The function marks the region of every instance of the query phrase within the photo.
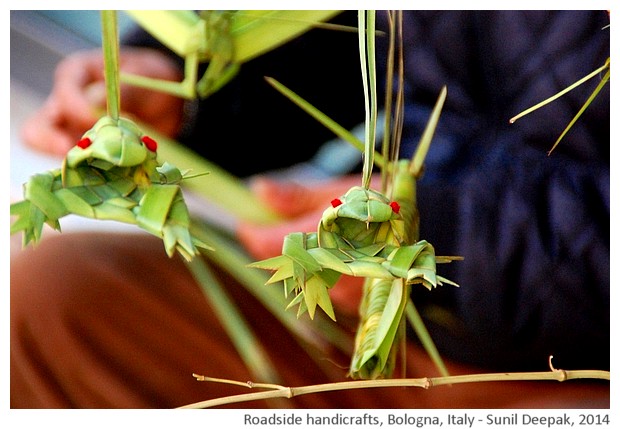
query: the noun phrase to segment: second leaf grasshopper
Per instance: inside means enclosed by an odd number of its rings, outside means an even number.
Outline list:
[[[420,284],[429,289],[445,284],[458,285],[436,273],[436,262],[448,262],[461,258],[436,256],[434,248],[430,243],[419,238],[419,218],[416,206],[416,182],[422,174],[422,167],[447,93],[444,87],[439,97],[425,131],[411,160],[387,160],[397,157],[400,134],[397,128],[380,159],[385,172],[382,191],[370,189],[370,179],[374,154],[374,134],[371,129],[377,124],[373,103],[367,102],[367,127],[362,185],[351,188],[347,193],[331,201],[331,206],[326,208],[315,232],[290,234],[284,239],[282,255],[253,263],[252,267],[275,271],[268,283],[283,281],[285,295],[295,294],[288,307],[298,305],[298,315],[307,312],[313,319],[317,306],[335,320],[335,314],[328,292],[343,274],[365,278],[363,299],[360,308],[360,321],[349,373],[352,378],[381,378],[392,376],[397,351],[404,343],[404,323],[407,306],[414,307],[409,295],[412,284]],[[360,12],[360,48],[364,81],[367,99],[374,97],[374,61],[368,61],[368,75],[363,55],[374,56],[374,14]],[[330,123],[313,108],[307,109],[308,103],[275,81],[270,81],[275,87],[324,123]],[[435,348],[421,321],[415,321],[412,326],[428,348]],[[397,97],[394,123],[398,127],[402,122],[402,97]],[[435,361],[442,372],[446,372],[440,358]],[[437,357],[436,350],[427,350],[432,355]]]

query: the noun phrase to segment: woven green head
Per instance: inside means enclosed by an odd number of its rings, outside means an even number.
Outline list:
[[[144,135],[138,126],[131,120],[124,118],[114,119],[108,116],[104,116],[89,130],[85,133],[80,141],[67,153],[66,160],[68,166],[72,168],[86,160],[98,160],[107,162],[113,166],[126,167],[136,166],[156,157],[157,145],[154,140]]]
[[[354,248],[364,247],[379,242],[389,242],[396,244],[402,240],[403,232],[403,220],[400,214],[400,207],[397,202],[388,200],[384,195],[376,191],[359,186],[352,188],[340,198],[332,200],[331,205],[324,212],[318,228],[319,241],[323,247],[328,246],[333,239],[330,235],[334,234]]]

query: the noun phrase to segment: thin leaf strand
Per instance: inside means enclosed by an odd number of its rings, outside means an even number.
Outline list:
[[[577,113],[567,126],[562,133],[558,138],[552,147],[548,152],[548,156],[554,150],[563,138],[576,122],[582,114],[592,102],[596,97],[603,87],[608,81],[610,77],[610,70],[608,69],[606,73],[595,89],[584,104]]]
[[[530,113],[555,100],[570,91],[574,89],[585,82],[594,77],[606,69],[608,69],[610,65],[610,59],[608,58],[604,65],[589,74],[553,96],[548,98],[513,117],[509,121],[509,123],[513,124],[517,120]]]
[[[102,44],[104,56],[104,71],[106,91],[107,111],[109,116],[116,120],[120,117],[120,95],[119,72],[119,55],[117,18],[116,11],[112,10],[103,10],[101,13],[102,35]]]

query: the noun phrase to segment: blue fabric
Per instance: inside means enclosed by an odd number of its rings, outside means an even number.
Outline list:
[[[597,78],[511,125],[508,121],[514,115],[556,93],[602,65],[609,55],[609,19],[606,11],[427,11],[406,13],[404,27],[406,52],[407,106],[402,155],[410,156],[441,87],[447,85],[448,95],[437,133],[427,158],[425,174],[419,184],[418,198],[421,215],[421,236],[435,245],[438,254],[463,256],[465,260],[438,269],[463,287],[436,292],[416,291],[416,298],[425,303],[433,335],[445,354],[479,364],[508,368],[545,368],[550,354],[558,366],[609,368],[610,314],[609,310],[610,256],[609,86],[603,90],[550,157],[546,153],[598,83]],[[453,319],[438,316],[436,305],[440,303],[452,311]]]

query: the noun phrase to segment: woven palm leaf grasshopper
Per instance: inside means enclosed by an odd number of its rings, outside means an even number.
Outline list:
[[[189,231],[190,217],[179,185],[185,174],[175,167],[167,163],[160,164],[157,160],[157,142],[142,132],[139,126],[132,121],[120,116],[120,89],[118,75],[118,44],[116,14],[112,11],[103,11],[102,15],[105,73],[108,114],[99,119],[68,152],[60,168],[32,176],[24,186],[24,200],[11,204],[11,215],[18,217],[11,227],[11,234],[24,231],[23,245],[40,241],[44,224],[50,225],[53,229],[60,230],[59,219],[70,214],[96,219],[111,220],[137,225],[146,231],[162,238],[167,253],[171,257],[176,250],[189,261],[197,254],[197,247],[209,248],[200,241],[192,237]]]
[[[188,260],[197,254],[196,245],[206,248],[201,242],[192,237],[189,232],[190,217],[179,185],[185,174],[168,163],[158,164],[156,158],[157,143],[148,136],[143,134],[135,123],[127,119],[104,116],[91,128],[67,154],[60,169],[34,175],[24,186],[24,200],[11,205],[11,214],[19,217],[11,227],[11,233],[24,231],[24,245],[41,240],[43,224],[49,224],[53,229],[60,230],[59,219],[71,213],[91,219],[112,220],[136,225],[163,239],[166,251],[171,256],[176,250]]]
[[[168,163],[158,164],[157,159],[157,143],[130,120],[120,117],[120,71],[118,65],[118,40],[115,11],[102,11],[102,19],[108,113],[83,135],[75,147],[68,152],[61,168],[34,176],[24,186],[24,200],[11,205],[11,215],[18,217],[11,227],[11,233],[24,232],[24,245],[40,240],[44,223],[60,231],[59,219],[70,214],[96,219],[114,220],[135,225],[163,239],[166,251],[170,256],[177,250],[189,261],[197,252],[196,246],[208,248],[189,233],[190,219],[180,186],[181,180],[188,175]],[[217,11],[129,11],[136,21],[176,53],[185,58],[185,79],[181,82],[167,82],[135,76],[123,76],[128,83],[154,90],[165,91],[184,98],[206,97],[220,88],[233,77],[240,64],[277,46],[315,26],[322,20],[335,16],[339,11]],[[198,65],[208,60],[209,64],[201,80],[197,79]]]
[[[349,373],[352,378],[374,378],[391,376],[394,366],[396,352],[404,339],[404,317],[407,305],[412,306],[409,295],[412,284],[420,284],[429,289],[445,284],[458,285],[436,273],[436,262],[448,262],[461,258],[436,256],[432,244],[419,239],[419,218],[416,206],[416,182],[422,173],[422,165],[430,144],[446,95],[445,87],[441,93],[420,142],[412,159],[386,162],[390,153],[397,156],[399,133],[395,133],[390,147],[386,144],[382,160],[385,172],[382,192],[370,189],[370,173],[374,156],[374,135],[367,132],[364,156],[365,162],[361,186],[354,187],[340,197],[333,199],[320,220],[316,232],[291,234],[284,238],[282,255],[253,263],[249,266],[275,272],[267,284],[283,281],[285,295],[295,294],[288,307],[298,306],[298,316],[307,312],[312,319],[318,306],[335,321],[335,314],[328,292],[343,274],[365,278],[363,299],[360,308],[360,321]],[[276,88],[327,126],[331,121],[298,96],[275,81],[270,81]],[[397,100],[396,125],[402,124],[402,96]],[[424,326],[413,326],[419,336],[428,336]],[[372,104],[367,102],[367,125],[370,119],[372,129]],[[374,25],[365,32],[374,36]],[[366,26],[360,17],[360,31]],[[365,48],[360,35],[360,49]],[[337,133],[343,133],[338,127],[333,127]],[[371,47],[367,52],[375,54]]]

